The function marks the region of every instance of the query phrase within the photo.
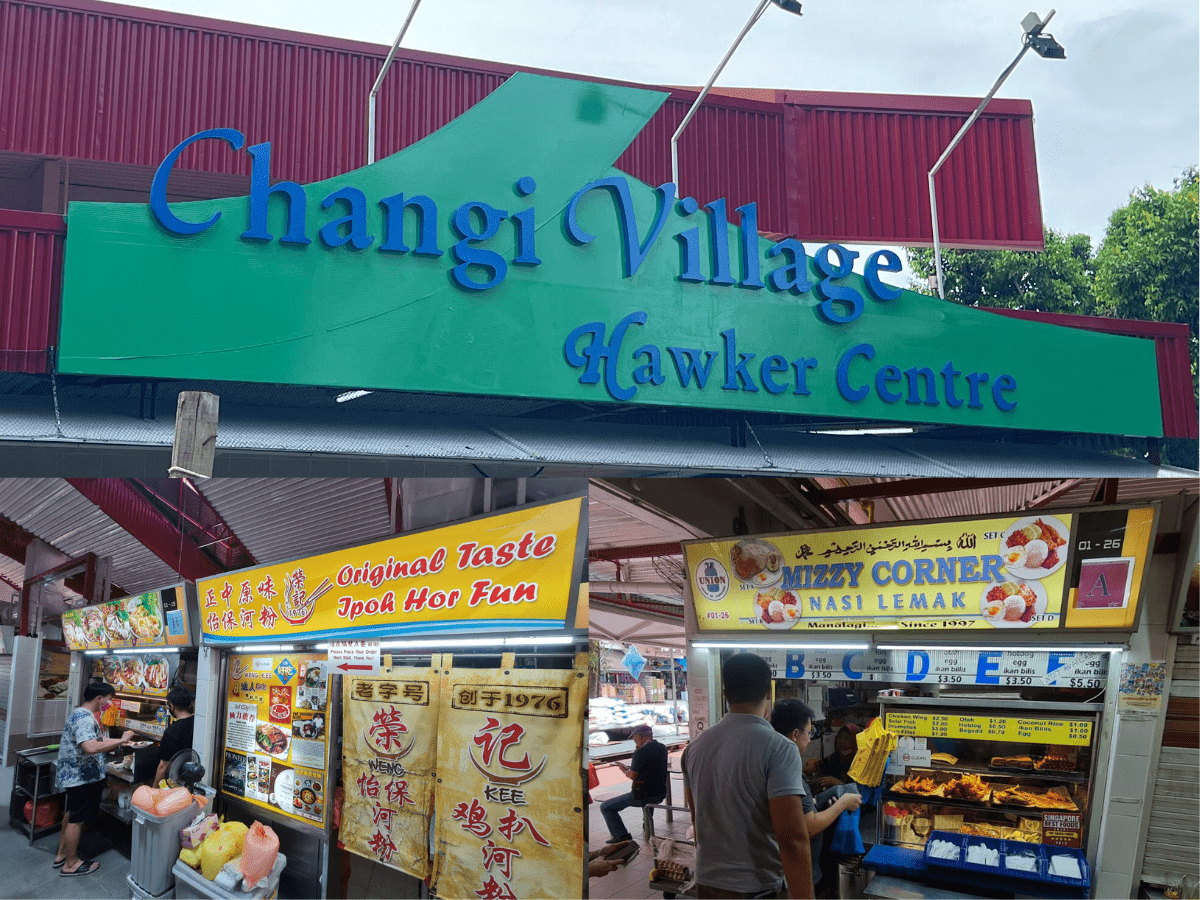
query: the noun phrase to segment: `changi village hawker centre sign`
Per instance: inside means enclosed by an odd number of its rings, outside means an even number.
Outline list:
[[[861,276],[851,271],[857,252],[833,243],[808,251],[795,237],[771,242],[757,234],[755,202],[730,209],[722,198],[701,206],[669,183],[652,188],[612,166],[667,97],[662,92],[518,73],[477,105],[426,138],[373,165],[316,184],[270,183],[271,136],[247,135],[225,123],[182,140],[157,166],[150,204],[71,203],[58,370],[68,373],[252,382],[644,404],[1045,430],[1160,436],[1162,427],[1153,342],[1010,319],[890,286],[880,274],[900,272],[901,260],[889,249],[870,254]],[[248,197],[168,204],[170,171],[193,144],[246,156],[252,175]]]

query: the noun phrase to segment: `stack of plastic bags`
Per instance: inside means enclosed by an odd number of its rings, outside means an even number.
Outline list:
[[[875,718],[866,729],[856,736],[858,751],[848,773],[851,779],[861,785],[873,787],[881,783],[890,753],[897,747],[898,735],[885,729],[880,718]]]

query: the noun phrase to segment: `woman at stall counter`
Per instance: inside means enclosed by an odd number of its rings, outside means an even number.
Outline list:
[[[176,686],[170,690],[167,696],[168,713],[176,720],[165,730],[160,745],[158,766],[152,782],[157,787],[166,776],[171,758],[180,750],[192,748],[194,733],[194,693],[186,687]]]
[[[822,876],[819,863],[824,842],[823,832],[834,824],[843,811],[857,810],[863,801],[859,793],[845,792],[825,809],[818,811],[812,794],[807,784],[802,782],[804,787],[802,806],[811,846],[813,882],[818,896],[823,893]],[[777,701],[772,710],[770,721],[773,728],[794,743],[802,757],[811,740],[815,713],[799,699],[790,698]]]
[[[114,703],[115,687],[102,681],[86,685],[83,703],[68,716],[61,735],[56,769],[55,788],[66,793],[66,811],[63,818],[59,846],[52,865],[64,876],[89,875],[101,867],[99,862],[80,859],[77,854],[83,826],[96,820],[106,782],[104,754],[131,742],[133,731],[125,731],[120,738],[104,739],[99,717]]]
[[[840,784],[848,784],[851,780],[848,774],[857,752],[857,741],[855,736],[860,729],[855,725],[847,724],[837,731],[835,738],[835,749],[828,755],[818,761],[816,767],[817,774],[812,780],[812,786],[818,792]]]

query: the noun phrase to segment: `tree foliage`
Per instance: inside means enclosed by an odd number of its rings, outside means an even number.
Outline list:
[[[1085,234],[1064,234],[1051,229],[1045,229],[1045,252],[1007,251],[969,251],[947,250],[942,253],[945,294],[946,298],[964,305],[1021,309],[1085,315],[1095,314],[1094,261],[1090,237]],[[933,249],[908,249],[909,263],[917,275],[927,278],[935,273]],[[936,293],[919,282],[916,287],[923,292]]]
[[[1132,192],[1128,205],[1115,210],[1111,215],[1105,237],[1096,254],[1095,294],[1098,314],[1122,318],[1181,323],[1190,325],[1194,361],[1197,331],[1200,261],[1200,206],[1197,167],[1191,167],[1175,181],[1173,190],[1159,190],[1148,184]]]
[[[1112,212],[1103,240],[1093,255],[1090,236],[1045,230],[1045,253],[947,250],[942,255],[946,299],[966,305],[1023,309],[1188,324],[1194,392],[1200,394],[1197,379],[1197,337],[1200,289],[1200,204],[1197,167],[1191,167],[1166,191],[1147,184],[1131,192],[1128,203]],[[1164,460],[1195,468],[1195,442],[1164,442]],[[913,272],[924,280],[935,273],[933,250],[911,247],[907,252]],[[923,293],[936,294],[923,280],[910,287]]]

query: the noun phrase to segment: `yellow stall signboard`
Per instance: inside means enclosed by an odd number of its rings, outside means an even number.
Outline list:
[[[583,498],[571,498],[403,536],[360,547],[227,574],[198,582],[204,642],[212,644],[241,644],[256,641],[339,639],[436,633],[449,636],[457,631],[502,631],[565,627],[572,593]]]
[[[582,714],[586,701],[586,656],[578,654],[575,669],[514,670],[506,658],[501,670],[453,669],[446,673],[439,722],[434,888],[441,897],[546,898],[582,897],[584,888],[580,850],[584,842],[581,767]]]
[[[376,676],[343,676],[343,806],[339,838],[348,850],[423,880],[430,875],[429,850],[429,828],[433,802],[441,676],[438,668],[393,667]]]
[[[888,711],[885,717],[885,728],[900,735],[931,738],[983,740],[1054,745],[1089,746],[1092,738],[1092,722],[1083,720],[1066,720],[1026,717],[971,715]]]
[[[228,659],[227,696],[220,789],[223,793],[297,821],[323,828],[326,817],[331,789],[326,772],[329,736],[329,666],[324,654],[303,653],[269,654],[233,654]]]
[[[777,535],[721,541],[696,541],[684,543],[689,581],[699,630],[810,631],[833,629],[1019,630],[1060,628],[1073,514],[1058,513]]]

